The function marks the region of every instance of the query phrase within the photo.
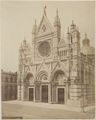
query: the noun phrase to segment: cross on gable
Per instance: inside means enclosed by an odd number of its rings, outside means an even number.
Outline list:
[[[45,4],[44,11],[45,16],[46,14],[46,6]]]

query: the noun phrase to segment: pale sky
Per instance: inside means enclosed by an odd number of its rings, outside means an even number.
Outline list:
[[[32,31],[32,27],[36,18],[37,22],[37,24],[39,24],[42,17],[43,12],[43,8],[46,4],[47,7],[46,12],[47,12],[47,16],[50,22],[53,24],[54,20],[54,18],[56,15],[56,11],[57,7],[59,11],[59,16],[61,21],[62,31],[66,37],[66,34],[68,26],[70,26],[72,22],[73,19],[74,21],[74,22],[79,28],[79,30],[81,34],[81,41],[84,37],[84,34],[87,33],[88,37],[90,40],[91,45],[94,46],[94,38],[95,20],[95,3],[93,2],[80,2],[82,1],[75,2],[71,1],[73,2],[41,2],[23,1],[19,1],[15,2],[1,2],[0,5],[0,19],[2,24],[1,29],[1,68],[5,70],[6,71],[13,71],[13,72],[18,70],[18,54],[19,48],[21,43],[24,38],[31,43],[32,37],[31,33]]]

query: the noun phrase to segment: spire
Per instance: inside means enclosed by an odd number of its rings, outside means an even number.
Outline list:
[[[72,25],[74,25],[74,20],[72,20]]]
[[[23,39],[24,43],[26,43],[26,39],[24,35],[24,41]]]
[[[58,13],[58,9],[57,7],[56,14],[55,21],[54,22],[54,26],[61,26],[61,25]]]
[[[72,20],[72,22],[71,27],[75,27],[77,25],[74,24],[74,20]]]
[[[36,33],[37,28],[36,19],[35,20],[35,24],[33,26],[32,32],[33,34]]]
[[[57,16],[58,18],[58,7],[56,12]]]
[[[69,43],[70,41],[70,30],[68,26],[67,31],[67,37]]]
[[[46,15],[46,8],[47,8],[45,4],[44,9],[44,15]]]
[[[23,45],[26,46],[26,38],[24,36]]]

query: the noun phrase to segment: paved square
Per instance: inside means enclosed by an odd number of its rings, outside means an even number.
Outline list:
[[[48,104],[47,104],[44,103],[45,106],[46,104],[45,108],[41,106],[37,103],[27,102],[23,103],[25,102],[21,102],[15,101],[17,102],[10,101],[6,101],[8,102],[2,102],[2,114],[3,118],[10,117],[22,117],[24,119],[65,119],[63,118],[68,119],[93,119],[95,115],[94,109],[91,110],[84,113],[80,112],[70,111],[72,110],[68,111],[63,109],[58,108],[54,109],[56,108],[47,107],[48,105]],[[49,105],[50,106],[54,105],[55,104],[50,104],[52,105]],[[41,105],[43,105],[42,102]],[[62,105],[61,106],[62,108]]]

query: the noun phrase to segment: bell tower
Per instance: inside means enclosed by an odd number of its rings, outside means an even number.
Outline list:
[[[70,30],[68,30],[68,35],[67,39],[68,37],[69,49],[69,54],[70,64],[69,62],[70,66],[70,73],[71,77],[76,78],[74,80],[78,81],[76,80],[79,79],[79,63],[80,49],[80,35],[79,31],[78,31],[76,26],[72,20],[72,23],[70,27]]]

